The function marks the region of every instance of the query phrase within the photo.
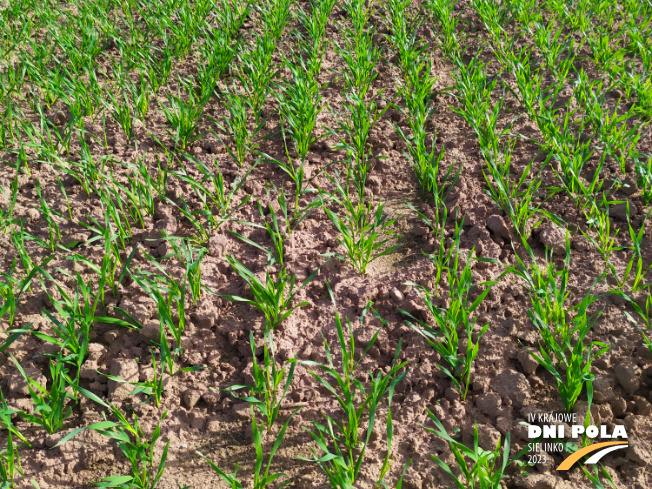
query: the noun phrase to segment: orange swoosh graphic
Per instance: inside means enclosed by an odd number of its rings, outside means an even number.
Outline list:
[[[569,470],[579,459],[588,454],[599,450],[603,448],[616,445],[620,445],[627,446],[629,442],[616,441],[612,442],[606,442],[594,444],[590,445],[579,450],[568,457],[558,466],[556,470],[560,471]]]

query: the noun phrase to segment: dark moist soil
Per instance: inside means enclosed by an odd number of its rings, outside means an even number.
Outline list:
[[[422,427],[434,427],[425,410],[431,410],[449,430],[460,429],[463,441],[471,446],[476,422],[481,446],[490,450],[510,431],[513,455],[528,443],[526,427],[519,425],[529,414],[564,411],[553,379],[525,351],[537,347],[538,333],[526,314],[530,301],[522,282],[511,274],[501,277],[476,312],[477,326],[490,325],[481,340],[468,397],[463,401],[437,365],[438,356],[420,335],[407,326],[398,308],[428,320],[422,300],[406,281],[434,288],[434,267],[426,255],[440,246],[431,232],[404,204],[408,201],[429,216],[433,211],[418,193],[414,172],[391,122],[408,131],[406,118],[390,107],[373,132],[372,149],[385,157],[374,165],[367,183],[371,195],[386,200],[395,217],[402,247],[372,264],[364,277],[341,261],[331,260],[298,295],[294,302],[306,301],[275,332],[277,359],[326,361],[322,337],[336,348],[335,311],[324,283],[330,283],[340,314],[354,322],[370,300],[386,324],[369,314],[356,339],[361,350],[381,328],[377,342],[359,368],[363,371],[387,370],[402,339],[401,360],[407,361],[411,372],[397,387],[391,412],[394,425],[393,466],[385,480],[392,485],[410,458],[404,489],[449,488],[454,482],[430,457],[431,453],[453,466],[455,462],[447,443]],[[138,418],[148,434],[166,410],[159,451],[169,439],[168,467],[158,486],[162,489],[227,487],[194,451],[200,450],[228,473],[239,463],[246,480],[251,482],[255,458],[249,406],[221,390],[234,384],[252,384],[252,359],[248,332],[261,338],[264,317],[257,309],[204,292],[197,305],[187,309],[181,366],[202,366],[206,369],[167,378],[161,408],[129,395],[130,387],[110,382],[97,371],[136,381],[151,378],[149,343],[158,327],[156,304],[132,280],[126,279],[115,298],[108,292],[105,314],[114,315],[118,305],[146,326],[138,332],[100,323],[94,325],[88,359],[81,372],[82,386]],[[593,363],[594,385],[592,424],[626,425],[630,446],[602,459],[617,487],[652,488],[651,456],[652,424],[652,355],[642,344],[641,332],[625,318],[626,302],[608,293],[609,285],[603,280],[594,288],[602,312],[587,339],[605,342],[611,349]],[[473,263],[474,282],[495,281],[524,251],[507,220],[487,195],[476,134],[452,109],[458,102],[441,92],[432,126],[437,148],[446,150],[443,167],[462,165],[460,178],[447,201],[450,212],[464,217],[461,244],[463,252],[499,260],[502,264]],[[35,448],[19,450],[26,478],[17,486],[25,489],[33,476],[42,488],[85,488],[105,476],[129,473],[128,464],[113,442],[89,430],[61,446],[52,448],[68,432],[102,419],[102,408],[84,398],[60,431],[48,437],[43,429],[18,420],[16,424]],[[298,365],[280,420],[284,423],[294,406],[303,406],[293,418],[271,470],[288,474],[293,488],[325,488],[329,483],[317,465],[297,459],[318,449],[304,427],[324,420],[322,412],[338,417],[337,401],[313,379],[304,366]],[[15,217],[26,220],[25,231],[47,241],[47,226],[38,210],[37,181],[49,206],[65,215],[68,211],[55,177],[61,177],[76,221],[104,220],[97,194],[86,195],[77,182],[46,164],[31,163],[32,176],[20,175]],[[216,293],[251,296],[243,281],[232,271],[223,255],[232,254],[257,273],[264,273],[265,260],[260,251],[227,233],[233,230],[267,247],[272,244],[265,232],[232,221],[211,235],[202,265],[202,284]],[[93,159],[109,156],[120,162],[135,163],[142,156],[154,171],[158,159],[166,156],[147,131],[171,147],[164,116],[153,101],[145,127],[136,128],[136,143],[128,144],[121,130],[107,118],[105,135],[109,150],[90,138]],[[45,382],[49,375],[46,356],[56,348],[25,334],[0,356],[0,384],[10,407],[27,411],[34,409],[26,387],[9,356],[10,351],[30,374]],[[323,210],[317,210],[292,234],[285,257],[301,282],[326,259],[321,254],[341,251],[335,230]],[[138,247],[132,266],[148,267],[143,251],[161,258],[171,251],[169,244],[153,241],[162,229],[176,236],[193,236],[193,229],[173,205],[158,203],[145,229],[135,229],[124,255]],[[521,474],[512,465],[504,485],[532,489],[593,487],[577,466],[565,474],[554,470],[564,457],[548,452],[545,461]],[[571,234],[570,305],[578,303],[605,270],[604,260],[580,233]],[[232,218],[262,223],[254,199],[266,203],[265,182],[290,189],[286,175],[271,163],[262,163],[252,172],[238,199],[250,193],[254,198]],[[210,167],[218,164],[229,184],[242,172],[215,136],[207,132],[187,152]],[[37,283],[21,300],[14,326],[52,332],[42,312],[55,310]],[[373,487],[386,453],[384,404],[381,408],[356,488]],[[324,105],[341,111],[345,88],[334,72],[341,63],[331,44],[326,53],[322,73]],[[92,234],[80,224],[59,220],[64,244],[80,241],[74,251],[98,264],[104,252],[101,240],[91,242]],[[90,268],[58,253],[46,268],[71,293],[75,282],[56,270],[78,273],[95,284],[96,279]],[[310,150],[308,168],[312,175],[344,156],[333,137],[325,137]],[[392,59],[380,62],[372,91],[390,102],[397,95],[398,68]],[[541,134],[508,93],[499,128],[520,114],[512,132],[536,138]],[[572,230],[585,221],[565,193],[544,202],[544,208],[564,219]],[[546,245],[564,246],[552,224],[545,220],[528,240],[538,259],[543,259]],[[434,46],[432,51],[438,91],[454,85],[451,65]],[[191,187],[170,177],[167,196],[178,204],[184,199],[192,210],[199,206]],[[647,211],[639,193],[613,193],[613,199],[630,201],[632,225],[638,230]],[[517,174],[539,153],[536,144],[518,141],[512,162]],[[0,235],[0,259],[6,271],[17,256],[8,234]],[[275,158],[284,158],[283,138],[277,134],[263,142],[261,150]],[[268,99],[266,133],[279,133],[276,101]],[[194,75],[198,61],[193,55],[175,64],[173,74]],[[623,213],[614,217],[617,246],[629,244]],[[476,16],[465,9],[463,16],[477,29],[471,42],[474,47],[487,35]],[[623,178],[616,163],[603,167],[604,178],[635,179],[632,167]],[[35,264],[51,253],[32,240],[26,244]],[[204,112],[218,119],[225,114],[223,102],[214,96]],[[337,5],[326,33],[329,39],[342,39],[335,21],[343,20]],[[319,117],[319,135],[336,126],[334,117],[325,109]],[[8,189],[15,170],[5,163],[0,166],[0,187]],[[183,274],[182,265],[174,258],[161,263],[174,277]],[[646,266],[652,258],[649,225],[641,252]],[[103,141],[102,120],[87,120],[86,128]],[[378,26],[377,43],[386,46],[381,17],[375,13],[371,23]],[[616,251],[613,261],[621,272],[630,254]],[[311,180],[314,188],[333,189],[323,174]],[[548,167],[542,172],[543,186],[559,185]],[[427,22],[418,33],[429,41],[436,38],[435,32]],[[650,153],[650,138],[647,129],[639,145],[640,153]],[[108,47],[98,60],[106,66],[118,49]],[[587,410],[585,393],[576,406],[579,420]],[[79,144],[73,143],[69,160],[79,161]],[[159,102],[177,89],[173,84],[158,95]],[[118,180],[126,181],[126,169],[114,166]],[[65,115],[65,107],[54,107],[48,116]],[[565,256],[556,253],[552,261],[561,268]],[[598,76],[590,60],[584,60],[586,71]],[[0,154],[0,159],[15,164],[15,155]],[[455,224],[451,218],[446,231],[452,237]],[[205,116],[203,129],[216,128]],[[46,280],[47,291],[55,293],[54,285]],[[288,54],[287,43],[280,43],[281,52]],[[4,317],[2,331],[11,328]],[[169,169],[180,169],[174,160]],[[497,60],[489,70],[498,71]]]

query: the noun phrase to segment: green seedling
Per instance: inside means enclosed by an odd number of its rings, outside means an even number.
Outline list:
[[[320,206],[322,199],[316,198],[300,210],[296,208],[296,200],[294,214],[288,207],[288,196],[282,188],[278,188],[271,182],[266,183],[267,210],[257,199],[259,213],[264,224],[262,225],[253,222],[239,221],[239,223],[266,230],[273,244],[273,252],[234,231],[229,232],[243,241],[257,248],[268,255],[268,261],[284,266],[285,255],[284,257],[285,243],[300,223],[304,221],[314,209]],[[276,196],[276,203],[272,197],[272,189]],[[279,212],[275,209],[278,202]]]
[[[180,89],[176,96],[172,94],[168,95],[168,101],[169,107],[160,104],[161,109],[173,131],[168,131],[168,135],[173,139],[175,146],[183,150],[190,146],[201,137],[204,133],[197,133],[204,107],[203,101],[195,95],[192,89],[186,89],[187,102],[182,99]]]
[[[2,391],[0,389],[0,427],[7,431],[7,445],[5,449],[0,450],[0,489],[12,489],[16,486],[14,480],[17,474],[24,476],[23,470],[20,462],[20,458],[18,450],[19,447],[14,444],[14,437],[23,441],[26,445],[31,446],[23,436],[12,423],[11,418],[13,415],[20,414],[20,412],[10,409],[7,405]]]
[[[418,59],[417,63],[407,65],[404,76],[405,80],[398,86],[406,109],[394,104],[395,109],[402,113],[406,118],[411,131],[411,135],[407,134],[398,124],[394,123],[394,128],[407,147],[406,157],[410,160],[415,171],[420,188],[425,195],[432,194],[436,200],[444,200],[459,178],[461,167],[453,174],[454,167],[451,165],[443,177],[439,175],[440,165],[445,155],[445,147],[439,152],[435,146],[436,132],[432,134],[429,152],[426,145],[427,126],[435,113],[434,98],[436,94],[434,90],[436,80],[431,74],[432,64],[430,60]]]
[[[319,139],[313,135],[317,117],[323,109],[319,106],[322,98],[319,92],[321,87],[314,77],[310,76],[306,67],[296,58],[285,60],[285,66],[290,70],[292,77],[291,81],[280,84],[276,96],[279,106],[281,117],[281,129],[285,140],[286,130],[292,141],[296,158],[291,154],[286,140],[285,147],[287,163],[278,162],[279,165],[295,183],[297,199],[304,189],[304,167],[310,146]]]
[[[266,214],[264,208],[258,200],[256,202],[260,215],[264,223],[263,225],[250,222],[241,221],[241,223],[258,228],[265,229],[272,241],[273,248],[269,250],[240,234],[234,231],[229,232],[246,243],[254,246],[268,255],[268,261],[270,264],[277,263],[282,267],[284,266],[284,255],[285,243],[290,231],[287,210],[287,203],[284,199],[285,193],[278,193],[279,201],[282,202],[281,207],[281,211],[283,220],[281,223],[272,205],[268,182],[267,191],[267,195],[269,202],[268,206],[270,219],[266,219]]]
[[[2,302],[0,306],[0,319],[8,314],[9,325],[13,325],[17,308],[21,297],[26,291],[31,290],[31,283],[37,274],[41,273],[43,269],[54,257],[54,255],[47,257],[37,266],[33,266],[29,271],[25,277],[21,279],[14,277],[17,265],[17,259],[13,260],[8,272],[0,272],[0,298]]]
[[[223,123],[219,123],[217,120],[210,116],[209,117],[223,133],[225,133],[230,139],[235,148],[233,150],[217,133],[211,131],[224,145],[231,156],[241,168],[249,153],[256,150],[261,139],[258,135],[262,129],[266,120],[259,121],[250,131],[248,122],[250,111],[254,110],[250,101],[234,86],[231,91],[224,92],[224,102],[229,116],[223,116]]]
[[[320,86],[316,80],[309,75],[299,58],[285,59],[285,65],[291,74],[291,81],[279,84],[276,97],[279,103],[282,121],[284,121],[295,147],[296,154],[301,161],[305,160],[309,148],[316,140],[312,135],[317,117],[322,110],[319,105],[322,98],[319,93]]]
[[[592,391],[592,383],[594,376],[589,372],[593,360],[608,350],[609,346],[601,342],[595,341],[585,344],[584,340],[591,327],[595,323],[595,318],[588,318],[586,309],[594,299],[590,294],[577,306],[578,311],[569,328],[561,332],[560,336],[554,336],[549,326],[544,323],[533,312],[530,316],[543,337],[539,348],[540,354],[529,351],[533,358],[547,370],[556,380],[562,401],[567,412],[572,410],[583,389],[585,383],[588,392]]]
[[[250,342],[252,351],[254,386],[235,385],[225,389],[236,397],[254,405],[266,420],[266,428],[269,433],[277,418],[284,399],[293,379],[296,362],[296,358],[289,361],[281,368],[277,363],[274,351],[273,332],[268,330],[264,333],[263,344],[263,357],[262,366],[257,362],[256,347],[253,331],[250,331]],[[243,389],[251,390],[251,395],[244,398],[238,397],[234,392]],[[285,380],[281,393],[281,383]]]
[[[70,415],[72,411],[71,407],[65,407],[66,400],[76,398],[69,392],[68,388],[73,382],[69,376],[68,371],[60,354],[50,360],[50,366],[51,386],[49,391],[35,380],[29,377],[14,356],[10,353],[11,358],[27,384],[32,401],[35,406],[33,414],[21,412],[20,416],[30,422],[44,427],[49,435],[59,430]]]
[[[346,95],[347,99],[343,104],[345,112],[344,116],[330,108],[333,117],[337,120],[337,130],[330,130],[331,135],[337,138],[340,142],[334,146],[334,149],[345,149],[347,157],[347,169],[350,168],[354,177],[354,181],[360,200],[363,197],[368,174],[374,161],[384,157],[380,155],[374,156],[369,139],[373,129],[390,106],[389,104],[382,109],[376,100],[366,101],[354,92]]]
[[[589,231],[594,230],[597,232],[597,238],[581,229],[581,233],[595,246],[602,256],[606,264],[609,265],[612,252],[617,249],[615,242],[616,237],[621,229],[617,229],[612,236],[611,220],[609,216],[609,205],[616,204],[620,203],[608,201],[604,193],[601,205],[592,200],[590,209],[584,211],[589,229]]]
[[[444,211],[439,226],[433,225],[431,221],[424,215],[415,210],[412,206],[408,206],[413,210],[417,212],[424,222],[430,226],[433,233],[438,237],[439,245],[435,252],[431,254],[422,253],[430,259],[435,269],[433,280],[434,287],[431,293],[434,297],[439,298],[439,286],[444,273],[448,270],[452,262],[453,253],[458,253],[460,244],[460,240],[464,219],[463,217],[460,223],[456,222],[454,233],[452,238],[453,242],[451,246],[447,248],[446,241],[445,225],[447,214],[444,207]]]
[[[104,102],[105,106],[109,111],[114,120],[116,121],[125,134],[129,143],[133,140],[134,136],[136,117],[132,102],[123,91],[120,96],[116,97],[112,91],[108,91],[108,95],[110,99],[110,103]]]
[[[254,41],[247,49],[243,50],[238,58],[238,69],[235,74],[243,89],[242,95],[251,111],[255,126],[261,126],[261,112],[271,90],[270,84],[277,75],[279,70],[273,64],[272,56],[276,48],[276,40],[266,25],[263,35],[254,32]]]
[[[445,267],[449,286],[447,297],[448,307],[444,308],[436,307],[437,294],[420,285],[410,282],[406,283],[418,291],[428,310],[434,318],[435,326],[431,326],[425,321],[418,319],[402,309],[398,310],[413,321],[405,321],[409,326],[422,335],[446,363],[437,365],[450,378],[464,401],[466,397],[470,382],[472,364],[479,352],[479,340],[488,329],[489,323],[482,326],[478,332],[474,344],[473,335],[477,319],[471,320],[470,316],[482,302],[496,281],[486,282],[476,285],[485,289],[472,301],[469,295],[473,285],[470,257],[465,260],[464,267],[460,261],[460,251],[458,246],[453,253],[444,255],[444,260],[451,264]],[[459,236],[455,242],[459,247]],[[436,257],[431,256],[434,262]]]
[[[385,36],[390,42],[394,51],[397,53],[402,73],[405,75],[408,70],[415,64],[419,63],[426,48],[426,42],[422,40],[417,41],[417,32],[423,21],[414,15],[410,15],[409,7],[413,0],[389,0],[386,5],[385,22],[391,30],[390,34]]]
[[[40,182],[37,182],[37,194],[40,200],[41,206],[41,214],[48,226],[48,233],[51,251],[55,252],[55,239],[59,242],[61,242],[61,235],[55,217],[64,218],[59,212],[55,211],[48,205],[43,196],[41,191]]]
[[[646,296],[643,304],[638,303],[619,290],[612,290],[611,292],[626,300],[636,313],[638,320],[627,311],[623,310],[624,314],[629,321],[639,329],[643,337],[644,344],[652,351],[652,337],[649,332],[652,332],[652,303],[651,286],[648,284],[646,291]],[[641,327],[641,323],[645,326],[646,327]]]
[[[13,489],[15,486],[15,478],[18,474],[22,476],[24,475],[20,461],[20,457],[17,449],[14,445],[12,432],[7,434],[7,447],[1,450],[0,451],[0,488],[5,489]]]
[[[326,283],[331,299],[336,309],[335,318],[341,367],[341,372],[336,369],[327,340],[323,338],[327,361],[326,365],[311,361],[302,361],[314,378],[334,395],[343,413],[340,422],[325,413],[326,425],[312,421],[313,431],[308,430],[322,453],[319,457],[313,449],[313,459],[299,457],[300,459],[317,463],[326,474],[332,488],[349,489],[354,487],[359,475],[381,401],[388,394],[390,401],[395,387],[407,376],[408,370],[400,371],[406,366],[407,362],[398,363],[401,346],[400,340],[390,369],[386,373],[378,372],[376,376],[371,372],[367,373],[369,379],[366,384],[360,378],[362,374],[357,372],[358,367],[378,338],[381,328],[377,330],[363,352],[356,356],[355,334],[364,327],[364,319],[369,310],[384,326],[386,322],[372,309],[371,301],[363,310],[359,320],[360,324],[355,331],[349,319],[345,317],[346,329],[343,324],[331,289],[327,281]],[[389,459],[386,460],[380,473],[385,472]],[[388,427],[391,426],[391,416],[388,414]],[[391,431],[388,431],[388,440],[391,440]],[[318,369],[321,373],[311,370]]]
[[[357,201],[350,195],[351,170],[347,167],[346,181],[343,185],[336,171],[334,177],[327,175],[335,187],[335,194],[327,196],[327,201],[342,207],[343,213],[339,214],[332,210],[327,208],[324,201],[324,194],[320,193],[322,200],[322,207],[340,234],[338,241],[346,252],[346,256],[338,253],[327,253],[323,255],[336,257],[348,263],[360,273],[365,276],[369,264],[380,257],[390,254],[401,245],[395,245],[382,249],[396,233],[389,228],[396,222],[396,218],[392,219],[384,211],[385,203],[381,202],[377,203],[370,201],[366,204],[362,201]]]
[[[104,246],[104,253],[99,267],[93,263],[83,258],[80,259],[97,274],[99,281],[98,286],[100,303],[104,303],[105,299],[105,290],[107,286],[111,289],[113,297],[117,297],[118,292],[118,288],[124,279],[126,272],[132,261],[138,248],[134,247],[123,265],[123,261],[120,248],[118,241],[121,237],[115,231],[111,222],[105,213],[105,223],[104,227],[100,226],[92,217],[90,221],[95,222],[94,230],[101,232],[86,241],[86,245],[102,238]]]
[[[35,267],[32,259],[27,249],[26,240],[29,240],[29,233],[26,233],[24,229],[24,222],[21,223],[17,230],[16,228],[12,229],[11,239],[25,272],[29,274]]]
[[[90,335],[94,320],[102,319],[95,315],[99,300],[92,292],[90,283],[86,283],[78,272],[74,294],[71,298],[60,285],[54,282],[61,296],[61,300],[56,300],[46,292],[56,311],[56,316],[44,309],[43,315],[48,318],[54,335],[49,334],[39,331],[29,331],[32,335],[48,343],[56,345],[60,348],[61,353],[66,352],[62,360],[76,369],[75,381],[79,380],[81,368],[87,357]]]
[[[263,432],[264,424],[258,425],[255,418],[253,404],[252,407],[252,420],[253,438],[256,454],[254,473],[254,479],[252,489],[264,489],[281,477],[287,475],[283,473],[269,474],[273,458],[281,444],[292,416],[299,410],[298,408],[293,412],[285,423],[280,429],[268,458],[265,470],[263,472]],[[244,489],[245,486],[238,480],[237,475],[239,464],[236,464],[235,468],[232,474],[228,474],[222,470],[206,456],[198,451],[196,453],[205,460],[224,482],[226,482],[231,489]],[[279,489],[286,487],[292,482],[288,480],[279,485]]]
[[[630,249],[635,251],[629,260],[621,278],[618,277],[616,267],[610,262],[608,263],[612,275],[615,279],[618,287],[623,288],[631,276],[632,280],[631,291],[636,292],[644,289],[649,285],[643,282],[648,273],[652,268],[652,264],[646,268],[644,265],[642,250],[641,246],[644,238],[646,222],[652,211],[648,211],[644,219],[638,232],[633,229],[629,213],[629,202],[626,203],[626,213],[629,233],[632,247],[619,247],[619,249]]]
[[[125,207],[124,199],[122,198],[118,189],[113,186],[104,185],[102,188],[95,189],[99,196],[103,215],[108,216],[114,226],[122,249],[126,249],[126,244],[132,236],[132,228],[130,223],[129,214]],[[103,233],[94,218],[87,216],[87,220],[95,224],[95,228],[90,224],[80,221],[81,225],[92,231],[96,230],[97,234],[103,234]]]
[[[295,32],[297,44],[298,44],[306,61],[308,75],[315,80],[321,72],[322,62],[326,47],[331,43],[325,40],[325,32],[329,17],[337,0],[316,0],[311,2],[311,12],[307,13],[300,5],[296,5],[297,9],[296,12],[297,18],[306,35],[298,30]]]
[[[533,160],[526,166],[516,181],[510,177],[512,151],[517,141],[513,140],[502,152],[498,152],[501,156],[500,160],[494,159],[493,154],[488,152],[485,156],[487,165],[483,172],[484,178],[488,188],[486,192],[505,214],[510,217],[515,230],[519,236],[527,239],[534,228],[538,227],[542,223],[542,218],[533,224],[531,219],[538,214],[550,216],[549,212],[541,209],[539,205],[533,205],[533,201],[539,197],[539,189],[542,183],[540,176],[545,167],[545,163],[536,175],[531,176]]]
[[[126,79],[126,87],[131,99],[135,114],[142,122],[145,122],[146,117],[149,110],[151,94],[150,86],[149,82],[142,72],[139,75],[139,81],[138,85],[134,84],[130,79]]]
[[[652,156],[647,156],[647,161],[642,161],[641,154],[637,154],[632,157],[635,163],[637,179],[637,185],[641,192],[641,196],[645,205],[650,205],[652,202]]]
[[[141,228],[145,228],[145,218],[154,216],[155,197],[165,195],[165,186],[167,175],[167,169],[160,169],[160,161],[156,169],[156,177],[152,177],[149,173],[148,166],[143,157],[140,154],[137,158],[137,164],[121,163],[127,171],[126,176],[127,184],[123,185],[114,177],[113,170],[111,172],[111,185],[115,188],[119,189],[126,197],[127,208],[131,217]]]
[[[584,342],[591,328],[601,313],[591,315],[587,309],[598,300],[590,291],[604,278],[605,274],[599,277],[579,304],[569,308],[566,302],[569,296],[568,281],[570,266],[570,246],[568,234],[566,240],[566,256],[563,269],[557,272],[548,255],[547,267],[539,267],[536,263],[532,250],[527,247],[532,263],[531,267],[527,267],[519,257],[517,266],[507,269],[524,280],[526,286],[529,290],[532,307],[527,314],[541,335],[538,354],[528,349],[529,354],[555,378],[565,409],[571,412],[586,383],[587,392],[592,398],[592,386],[593,376],[590,371],[593,360],[608,350],[609,346],[597,341]]]
[[[224,295],[220,296],[232,300],[246,303],[258,309],[264,314],[267,328],[275,329],[282,321],[288,317],[298,308],[307,305],[306,300],[296,305],[292,305],[293,300],[300,291],[312,280],[319,270],[319,268],[306,278],[299,288],[295,290],[296,274],[291,274],[285,267],[281,267],[274,279],[269,266],[266,272],[264,284],[255,275],[232,255],[225,257],[236,273],[247,283],[254,297],[253,300],[234,295]]]
[[[174,256],[185,266],[185,272],[184,277],[187,281],[180,287],[180,293],[185,294],[186,288],[186,284],[189,286],[194,305],[196,306],[198,300],[201,296],[201,263],[208,251],[205,247],[195,248],[191,246],[190,240],[176,237],[165,237],[166,241],[171,245],[173,252],[160,259],[162,259]]]
[[[561,69],[559,66],[565,64],[562,57],[565,52],[573,53],[575,39],[569,34],[565,36],[563,30],[559,28],[554,18],[546,23],[539,20],[534,22],[533,39],[542,56],[545,63],[545,67],[552,72],[557,80],[565,80],[568,72],[568,65]]]
[[[215,169],[210,168],[198,159],[189,155],[185,155],[203,175],[201,181],[193,177],[182,163],[182,170],[171,172],[176,178],[189,184],[202,204],[202,208],[191,212],[183,199],[181,207],[177,206],[182,214],[191,224],[197,233],[194,240],[204,245],[208,242],[212,232],[230,219],[233,214],[248,203],[253,195],[246,195],[236,204],[235,196],[241,190],[247,179],[258,163],[255,164],[242,175],[236,176],[230,186],[226,181],[217,161],[215,161]],[[194,216],[204,216],[206,220],[206,226]]]
[[[491,489],[499,489],[503,487],[502,481],[507,477],[505,470],[512,462],[516,461],[527,451],[528,447],[517,454],[513,459],[509,460],[510,446],[510,436],[509,432],[505,435],[504,444],[499,440],[494,450],[485,450],[479,446],[479,439],[477,423],[474,427],[474,439],[473,448],[468,447],[449,435],[443,425],[428,408],[428,415],[435,425],[435,429],[424,427],[427,431],[434,434],[448,442],[450,448],[453,453],[457,467],[461,473],[459,476],[454,473],[452,468],[440,458],[433,455],[431,457],[445,472],[453,478],[458,489],[472,489],[476,488]],[[502,443],[502,458],[500,455]]]
[[[143,402],[146,402],[153,397],[157,408],[160,408],[162,398],[164,391],[163,383],[166,365],[164,361],[157,363],[154,352],[155,351],[151,350],[153,378],[142,382],[129,382],[118,377],[103,373],[98,370],[97,372],[104,376],[108,379],[120,383],[128,383],[136,388],[129,395],[134,395],[144,394],[148,398]],[[161,334],[165,334],[164,329]]]
[[[344,62],[340,73],[350,93],[362,100],[370,90],[372,82],[377,78],[378,74],[375,68],[380,57],[381,51],[373,40],[375,33],[375,27],[368,27],[369,21],[372,11],[370,6],[355,0],[344,4],[344,8],[352,19],[353,28],[347,24],[343,24],[344,47],[335,42],[335,52],[341,57]]]
[[[281,38],[285,27],[291,18],[291,12],[290,10],[294,3],[294,0],[263,0],[257,5],[261,16],[262,22],[272,39],[277,43]]]
[[[101,482],[96,483],[99,487],[108,488],[133,489],[155,489],[165,470],[169,444],[169,440],[165,445],[162,453],[157,463],[154,450],[161,433],[160,422],[167,418],[167,411],[165,411],[150,437],[146,436],[139,423],[137,415],[133,415],[133,424],[129,422],[122,412],[114,406],[107,404],[94,394],[76,385],[75,390],[97,403],[110,410],[118,422],[105,420],[73,431],[61,439],[56,446],[62,445],[82,431],[89,429],[115,441],[122,452],[129,461],[131,468],[131,474],[105,477]]]
[[[566,302],[570,295],[568,288],[570,265],[570,248],[567,233],[567,245],[563,269],[558,270],[552,260],[552,250],[548,250],[546,254],[545,266],[539,266],[530,247],[526,247],[531,263],[529,268],[517,254],[517,265],[510,268],[510,272],[523,280],[529,292],[532,306],[531,314],[537,317],[551,328],[555,335],[568,328],[568,311],[570,307]]]
[[[229,37],[228,33],[218,28],[214,28],[205,26],[205,36],[206,42],[199,47],[202,59],[206,60],[204,64],[199,67],[196,79],[197,83],[200,87],[201,99],[204,104],[208,102],[210,98],[213,94],[218,80],[229,71],[231,62],[232,62],[238,47]]]
[[[225,32],[229,40],[235,40],[246,19],[250,12],[250,8],[251,2],[246,0],[219,0],[219,4],[216,15],[218,19],[218,23]]]
[[[140,269],[134,271],[128,270],[133,279],[157,305],[157,309],[159,320],[162,326],[168,329],[176,343],[175,353],[181,354],[181,337],[185,330],[186,291],[186,277],[184,276],[177,280],[167,273],[159,263],[154,260],[151,256],[147,255],[149,261],[160,273],[151,272]],[[162,339],[166,336],[162,335]]]
[[[0,205],[0,233],[6,235],[7,231],[15,224],[19,224],[23,221],[12,217],[16,203],[18,194],[18,180],[19,172],[17,167],[17,170],[11,185],[11,196],[7,195],[4,189],[0,189],[8,205]]]

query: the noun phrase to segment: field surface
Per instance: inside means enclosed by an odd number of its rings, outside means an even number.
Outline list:
[[[257,0],[90,0],[2,0],[0,12],[0,488],[280,488],[568,488],[652,488],[652,219],[652,3],[638,0],[458,0]],[[592,464],[579,463],[566,472],[555,469],[574,450],[608,438],[563,438],[560,450],[528,451],[528,421],[535,414],[574,413],[577,425],[625,426],[629,444]]]

